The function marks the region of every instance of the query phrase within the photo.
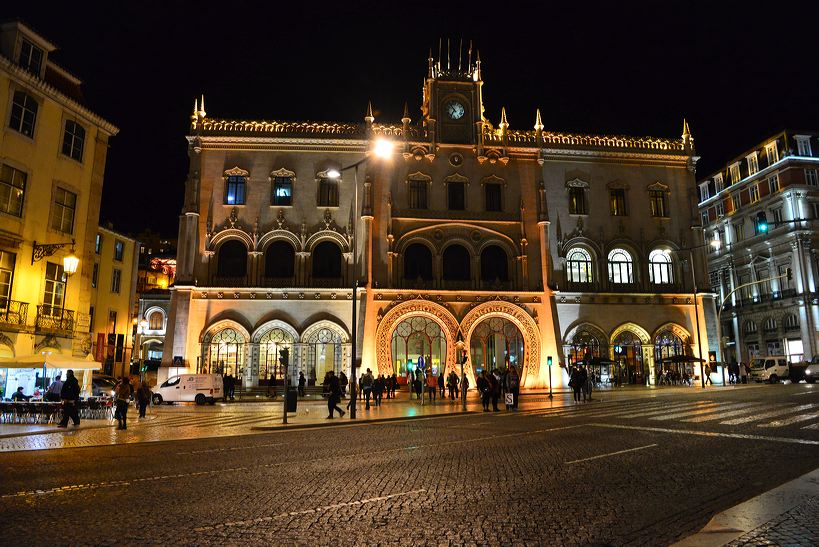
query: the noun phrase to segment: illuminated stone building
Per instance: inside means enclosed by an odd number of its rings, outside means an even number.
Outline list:
[[[22,359],[48,351],[81,358],[91,351],[90,318],[92,268],[108,142],[119,130],[89,109],[82,100],[81,81],[51,60],[56,46],[19,21],[0,24],[0,357]],[[73,249],[80,261],[76,273],[68,278],[65,274],[63,260]]]
[[[701,220],[709,238],[719,238],[721,247],[709,253],[710,284],[718,293],[717,307],[726,300],[721,316],[727,358],[745,362],[757,355],[788,355],[793,362],[817,356],[817,326],[819,322],[817,243],[816,220],[819,216],[819,137],[815,131],[784,131],[735,157],[722,168],[699,182]],[[768,222],[768,230],[760,230],[758,219],[761,213]],[[786,274],[791,268],[791,280]]]
[[[363,123],[239,121],[208,117],[203,100],[195,105],[188,139],[190,164],[179,231],[177,272],[163,359],[165,366],[178,356],[188,369],[238,373],[250,387],[278,377],[279,350],[289,348],[292,375],[300,372],[320,383],[327,369],[350,371],[352,285],[359,280],[357,345],[364,369],[403,377],[423,358],[435,371],[456,369],[456,347],[459,331],[469,351],[466,374],[489,368],[517,365],[526,389],[566,383],[565,364],[588,357],[618,359],[623,381],[653,382],[659,358],[676,353],[693,355],[715,346],[713,294],[698,294],[696,310],[686,249],[702,245],[697,214],[694,142],[688,130],[678,139],[569,134],[546,130],[539,111],[526,114],[534,129],[514,129],[498,101],[490,108],[500,121],[494,126],[486,116],[480,60],[465,52],[457,63],[429,58],[419,119],[413,120],[407,108],[399,123],[380,123],[369,106]],[[381,138],[395,146],[391,158],[383,161],[371,153]],[[707,286],[702,248],[694,251],[699,288]],[[614,375],[613,367],[596,366],[604,380]],[[696,340],[695,314],[700,319],[702,349]]]

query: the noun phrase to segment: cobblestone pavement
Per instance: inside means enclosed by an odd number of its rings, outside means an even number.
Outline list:
[[[789,546],[794,545],[819,545],[819,497],[815,497],[805,503],[786,512],[776,518],[729,543],[731,547],[739,547],[765,545]]]
[[[553,408],[477,414],[350,426],[294,430],[232,436],[0,454],[0,501],[5,535],[30,544],[54,543],[54,520],[71,522],[70,535],[60,532],[59,541],[78,545],[135,543],[158,544],[526,544],[584,545],[667,544],[700,530],[713,515],[819,466],[819,417],[804,418],[819,408],[819,391],[803,384],[755,388],[601,394],[602,401],[575,405],[561,401]]]

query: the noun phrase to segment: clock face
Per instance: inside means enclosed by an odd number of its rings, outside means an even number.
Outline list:
[[[446,103],[445,107],[445,111],[448,117],[453,120],[459,120],[464,116],[465,112],[465,108],[459,101],[455,100],[451,100]]]

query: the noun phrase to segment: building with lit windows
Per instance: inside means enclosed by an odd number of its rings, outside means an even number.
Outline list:
[[[469,51],[458,64],[429,58],[419,119],[413,120],[407,107],[399,123],[381,123],[369,107],[362,123],[229,120],[207,115],[203,99],[195,103],[188,138],[190,163],[179,229],[176,282],[173,288],[162,364],[182,363],[187,369],[238,374],[246,386],[264,385],[281,378],[280,350],[289,349],[291,374],[320,384],[327,370],[349,372],[352,355],[352,299],[357,298],[356,350],[364,369],[405,378],[422,361],[435,372],[457,370],[456,347],[460,334],[470,354],[465,370],[472,380],[480,370],[517,366],[525,389],[567,383],[566,364],[587,360],[603,380],[653,384],[663,357],[705,354],[715,346],[713,293],[693,288],[707,289],[702,233],[698,226],[694,142],[686,124],[681,139],[574,134],[548,131],[539,112],[507,114],[498,101],[485,102],[480,60]],[[388,160],[380,159],[372,152],[386,138],[394,148]],[[514,129],[510,120],[528,118],[531,129]],[[495,126],[485,114],[488,109],[499,121]]]
[[[83,359],[91,350],[90,318],[92,269],[108,142],[119,130],[93,112],[82,102],[81,81],[52,60],[56,46],[19,21],[0,24],[0,358],[17,362],[48,352]],[[8,386],[23,386],[27,394],[43,382],[36,371],[24,372],[20,369],[0,368],[0,393]],[[73,276],[65,268],[69,255],[78,257]]]
[[[133,311],[136,304],[137,273],[140,243],[136,240],[114,230],[110,227],[99,227],[95,239],[91,281],[92,301],[90,309],[93,352],[96,360],[102,363],[105,373],[119,376],[128,373],[134,341]]]
[[[819,216],[819,134],[814,131],[788,131],[773,136],[734,158],[723,167],[699,182],[701,220],[708,238],[720,239],[721,247],[709,253],[708,262],[710,284],[718,294],[717,307],[724,301],[721,314],[721,333],[727,358],[746,362],[755,356],[788,355],[792,361],[807,360],[817,354],[817,326],[819,319],[816,284],[818,280],[816,220]],[[767,220],[767,227],[760,226],[759,218]],[[791,268],[791,279],[786,275]]]

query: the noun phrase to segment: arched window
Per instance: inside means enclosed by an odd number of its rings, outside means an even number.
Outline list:
[[[304,341],[308,349],[307,378],[311,383],[322,382],[327,372],[331,370],[337,375],[341,372],[342,362],[341,350],[342,346],[342,340],[338,333],[328,328],[321,328],[316,330]]]
[[[238,377],[242,376],[244,368],[244,352],[246,340],[242,334],[232,328],[225,328],[213,335],[206,342],[207,360],[203,365],[203,373],[228,374]]]
[[[148,316],[149,328],[151,330],[161,330],[163,327],[163,320],[164,318],[162,312],[158,311],[154,311]]]
[[[341,250],[338,245],[331,241],[324,241],[315,246],[312,252],[312,277],[325,279],[332,278],[340,278],[342,269],[342,259]]]
[[[589,283],[593,282],[593,264],[591,256],[589,252],[582,248],[573,248],[568,251],[567,256],[567,280],[571,283]]]
[[[277,379],[281,380],[284,376],[286,372],[282,362],[282,350],[288,350],[288,367],[292,367],[295,357],[293,348],[294,340],[291,334],[283,329],[276,327],[266,332],[259,340],[259,376],[260,384],[266,384],[270,385],[274,384]]]
[[[654,249],[649,255],[649,279],[651,284],[669,284],[673,283],[672,259],[668,250],[660,249]]]
[[[629,284],[633,283],[633,263],[632,258],[629,252],[621,248],[615,248],[608,254],[609,278],[609,282],[615,284]]]
[[[753,334],[757,333],[757,327],[756,323],[752,320],[747,320],[744,326],[744,332],[747,334]]]
[[[471,259],[469,253],[463,246],[455,244],[447,247],[443,254],[443,279],[447,281],[467,281],[471,279],[470,263]]]
[[[217,271],[218,277],[244,277],[247,272],[247,248],[243,242],[234,239],[225,242],[218,248]]]
[[[404,279],[414,281],[420,279],[424,281],[429,281],[433,279],[432,266],[432,254],[428,247],[419,243],[415,243],[408,246],[404,254]]]
[[[497,245],[488,245],[481,253],[481,281],[492,283],[497,281],[502,282],[508,281],[508,257],[505,251]]]
[[[295,251],[292,245],[286,241],[279,240],[268,245],[265,251],[265,277],[270,278],[292,278],[294,274]]]
[[[777,328],[777,323],[775,318],[770,317],[765,320],[763,328],[765,333],[769,333],[776,332]]]
[[[785,330],[792,330],[799,329],[800,325],[798,317],[794,314],[789,314],[784,317],[783,323]]]

